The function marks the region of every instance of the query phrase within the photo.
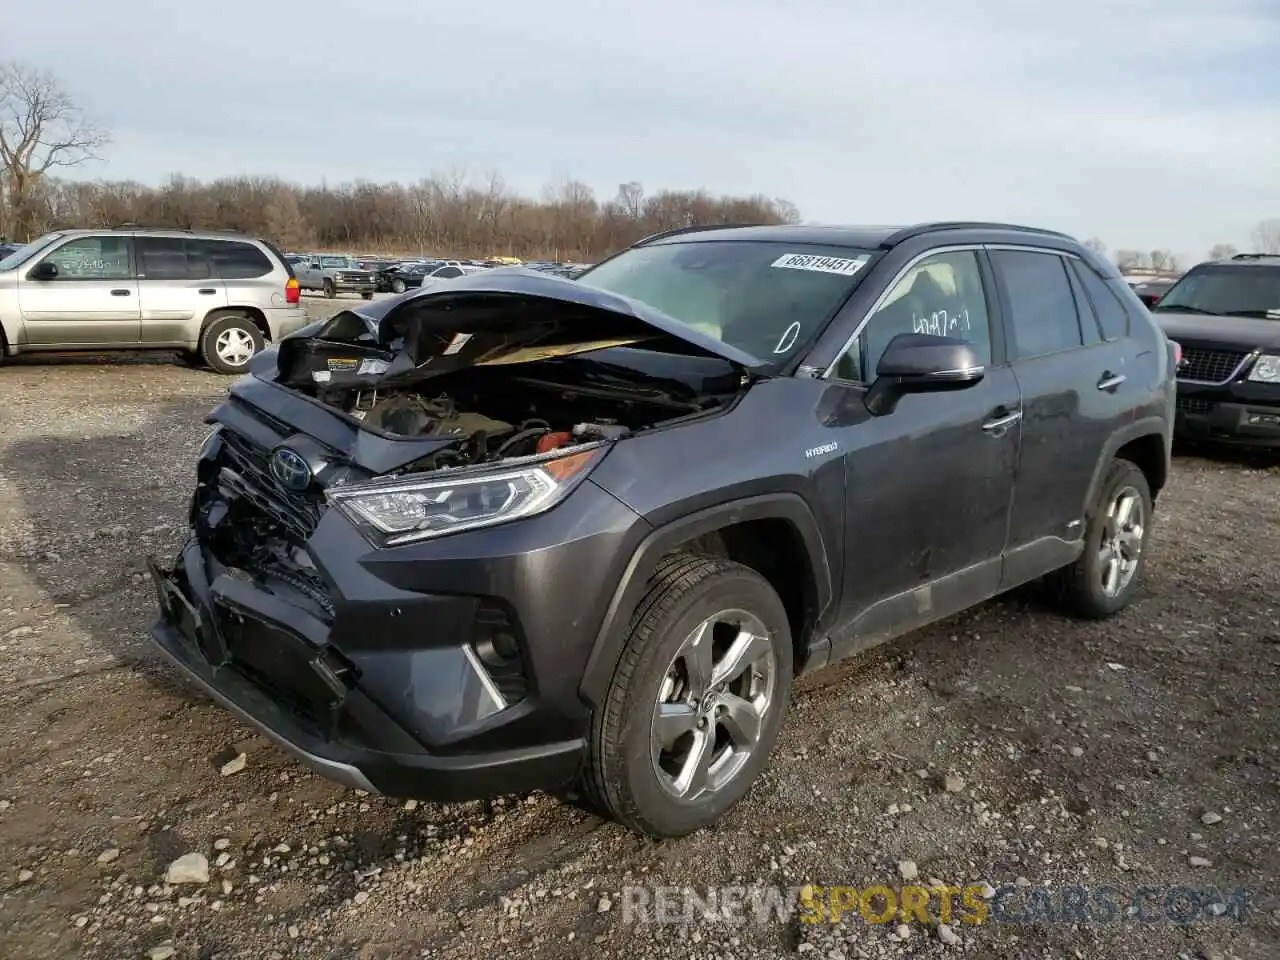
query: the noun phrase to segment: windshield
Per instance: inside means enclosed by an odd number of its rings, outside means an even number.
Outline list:
[[[0,273],[17,267],[28,260],[40,251],[61,238],[65,234],[56,232],[44,235],[34,241],[19,247],[0,262]]]
[[[702,241],[661,243],[630,249],[579,276],[578,283],[634,298],[751,355],[775,363],[782,362],[806,345],[831,319],[860,280],[873,251],[827,246],[766,241]]]
[[[340,256],[321,256],[320,261],[322,268],[355,268],[357,265],[351,258]]]
[[[1227,316],[1250,316],[1262,318],[1280,319],[1280,267],[1249,265],[1215,265],[1194,268],[1166,293],[1155,307],[1156,311],[1189,310]]]

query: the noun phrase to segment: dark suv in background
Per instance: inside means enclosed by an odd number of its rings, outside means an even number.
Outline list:
[[[788,705],[792,679],[1041,577],[1072,612],[1109,617],[1136,595],[1157,496],[1169,475],[1175,349],[1111,264],[1064,234],[998,224],[940,223],[902,229],[782,226],[679,230],[648,238],[572,280],[506,267],[346,310],[266,351],[208,419],[217,426],[199,456],[189,538],[172,567],[151,563],[162,614],[151,635],[161,651],[213,696],[324,774],[366,790],[440,800],[555,788],[652,836],[676,836],[713,822],[744,794],[767,761]]]
[[[1182,361],[1178,371],[1177,432],[1187,437],[1280,448],[1280,254],[1239,254],[1229,259],[1199,264],[1182,277],[1152,309],[1157,322],[1182,348]]]

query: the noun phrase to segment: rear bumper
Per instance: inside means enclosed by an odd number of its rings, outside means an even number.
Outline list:
[[[272,342],[278,342],[282,337],[286,336],[307,325],[311,321],[305,307],[299,306],[267,308],[263,310],[270,333]]]
[[[1201,387],[1179,384],[1175,420],[1175,434],[1185,438],[1270,447],[1280,446],[1280,386],[1268,384],[1240,383],[1221,387]]]

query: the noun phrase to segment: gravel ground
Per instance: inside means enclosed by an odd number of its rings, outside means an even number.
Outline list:
[[[1079,623],[1053,614],[1030,591],[1001,600],[801,682],[770,770],[720,826],[676,842],[650,843],[538,793],[485,804],[419,805],[360,795],[314,776],[177,680],[143,643],[155,606],[142,557],[178,546],[204,414],[226,389],[226,380],[155,357],[18,362],[0,370],[0,890],[1,954],[8,957],[345,958],[556,956],[708,957],[1273,958],[1280,955],[1280,904],[1271,885],[1280,872],[1280,745],[1276,679],[1280,653],[1280,469],[1275,458],[1199,450],[1182,454],[1161,504],[1146,582],[1132,609],[1109,623]],[[868,924],[854,912],[835,925],[790,918],[662,924],[638,920],[624,886],[690,886],[703,895],[713,885],[898,887],[911,875],[930,885],[983,886],[975,902],[995,906],[985,924]],[[1245,916],[1204,903],[1190,924],[1169,919],[1164,892],[1175,887],[1250,891]],[[1059,914],[1068,887],[1117,890],[1118,916]],[[1142,918],[1124,912],[1139,888],[1151,888]]]

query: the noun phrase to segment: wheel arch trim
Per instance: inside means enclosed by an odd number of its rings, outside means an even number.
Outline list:
[[[796,493],[778,492],[725,502],[672,520],[648,533],[633,553],[613,593],[585,664],[579,690],[580,696],[590,705],[600,704],[613,674],[624,640],[621,632],[643,594],[650,574],[656,567],[658,560],[678,544],[738,523],[768,519],[785,521],[795,530],[809,559],[818,621],[829,609],[833,598],[832,579],[825,546],[818,523],[807,503]]]

